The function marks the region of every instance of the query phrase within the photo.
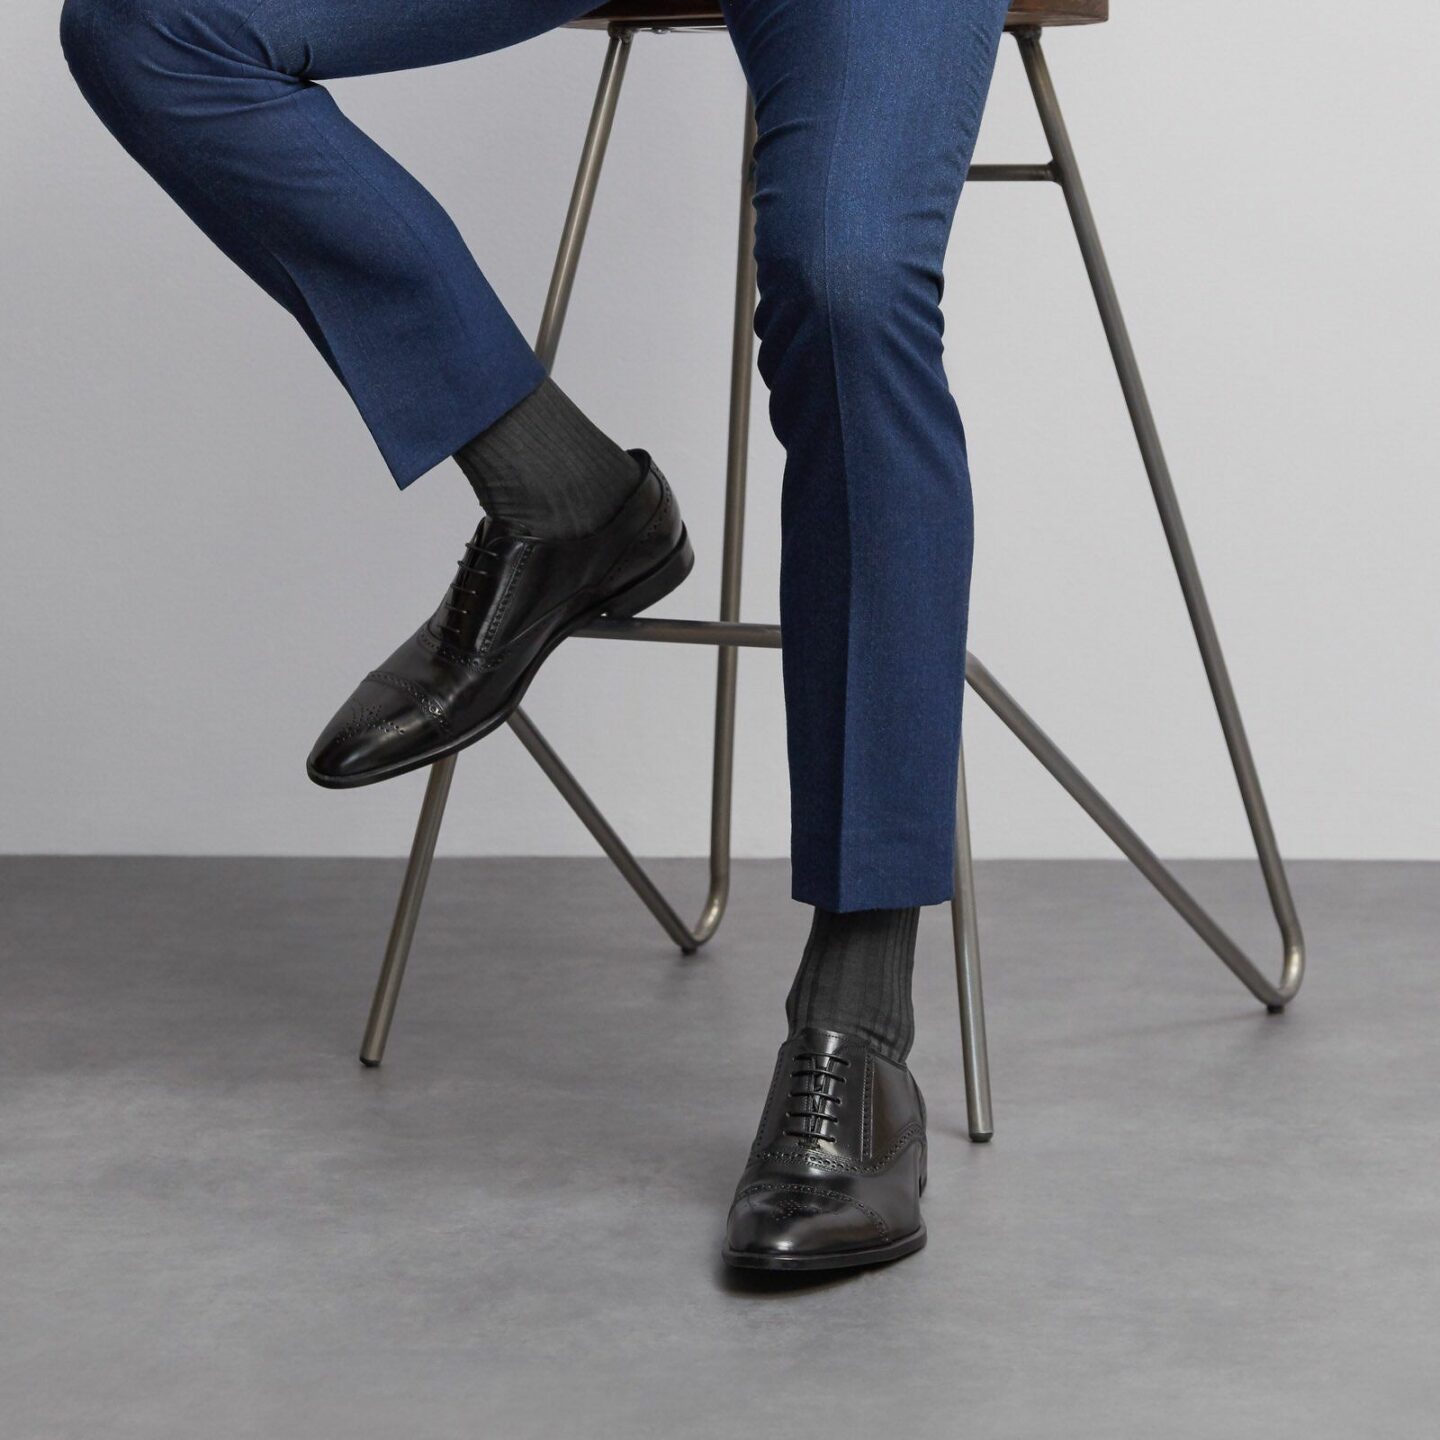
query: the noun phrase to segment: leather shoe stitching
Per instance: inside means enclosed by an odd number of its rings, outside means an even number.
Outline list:
[[[403,727],[385,718],[379,707],[351,704],[350,709],[350,718],[336,733],[336,738],[342,740],[354,739],[364,734],[377,731],[388,734],[404,735]]]
[[[477,656],[485,656],[496,633],[507,613],[518,582],[534,550],[533,545],[527,543],[518,559],[477,652]]]
[[[866,1164],[858,1164],[819,1150],[809,1151],[779,1148],[756,1151],[752,1159],[796,1160],[806,1164],[841,1172],[859,1174],[875,1174],[887,1169],[910,1141],[924,1136],[924,1126],[917,1122],[911,1122],[900,1134],[883,1156]]]
[[[487,656],[473,656],[459,653],[443,642],[438,641],[425,628],[417,635],[418,645],[431,653],[439,660],[469,669],[487,672],[499,668],[508,652],[508,648]]]
[[[641,547],[662,529],[668,518],[673,502],[673,496],[667,481],[661,478],[662,495],[654,513],[644,529],[627,547],[625,551],[608,570],[600,583],[602,587],[607,586],[611,579],[629,560],[634,550]]]
[[[879,1230],[882,1240],[889,1240],[889,1227],[882,1217],[871,1207],[850,1194],[821,1187],[799,1184],[779,1184],[760,1182],[744,1188],[736,1196],[736,1202],[758,1193],[801,1193],[817,1195],[851,1204],[862,1211]]]
[[[867,1050],[865,1060],[862,1088],[862,1129],[861,1156],[863,1160],[871,1157],[873,1149],[873,1108],[874,1086],[874,1066],[872,1057]]]
[[[426,714],[444,731],[448,731],[450,727],[444,707],[423,689],[397,674],[386,671],[372,671],[367,678],[377,681],[399,691],[415,701]]]

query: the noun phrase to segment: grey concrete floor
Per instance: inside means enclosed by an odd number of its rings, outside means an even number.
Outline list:
[[[384,861],[6,860],[0,956],[0,1433],[8,1440],[191,1440],[480,1437],[733,1437],[808,1429],[911,1437],[1430,1438],[1440,1416],[1440,974],[1440,866],[1300,864],[1293,873],[1313,952],[1310,981],[1290,1014],[1270,1019],[1122,864],[994,864],[979,874],[998,1129],[990,1147],[967,1143],[945,913],[926,912],[917,982],[922,1031],[913,1061],[932,1112],[928,1250],[891,1268],[815,1283],[737,1281],[717,1261],[721,1217],[749,1142],[780,1033],[780,1003],[805,925],[778,863],[740,865],[730,917],[711,948],[688,960],[669,947],[604,861],[440,862],[385,1067],[362,1071],[354,1056],[400,867]],[[1250,869],[1210,864],[1186,872],[1271,959],[1276,949]],[[698,893],[699,867],[670,861],[658,869],[680,893]]]

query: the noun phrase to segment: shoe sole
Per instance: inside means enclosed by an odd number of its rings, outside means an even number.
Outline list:
[[[505,724],[518,707],[541,665],[561,642],[602,617],[629,618],[659,601],[681,584],[694,566],[694,552],[684,526],[679,541],[670,554],[648,573],[558,629],[524,671],[503,706],[467,732],[406,761],[356,776],[334,777],[319,772],[307,763],[307,774],[314,783],[326,789],[350,789],[378,783],[430,765],[471,745]]]
[[[794,1255],[738,1251],[722,1247],[722,1259],[732,1268],[778,1272],[783,1271],[810,1271],[847,1269],[886,1263],[916,1252],[926,1245],[927,1234],[923,1223],[919,1230],[910,1235],[882,1246],[865,1249]]]

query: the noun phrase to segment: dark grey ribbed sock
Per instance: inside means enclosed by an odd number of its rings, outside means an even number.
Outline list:
[[[613,442],[583,414],[553,381],[546,378],[534,392],[454,454],[487,514],[525,533],[556,540],[576,538],[598,530],[616,514],[638,485],[642,473],[635,457]]]
[[[816,908],[807,944],[785,1006],[791,1034],[810,1026],[841,1032],[867,1041],[879,1054],[903,1064],[914,1038],[914,1019],[911,987],[919,908],[877,909],[838,913]]]

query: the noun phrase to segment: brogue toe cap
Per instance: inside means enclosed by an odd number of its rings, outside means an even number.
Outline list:
[[[441,738],[431,718],[403,694],[368,681],[361,685],[325,726],[307,758],[307,773],[315,783],[332,788],[358,785],[388,776]]]
[[[742,1255],[802,1258],[806,1256],[882,1245],[890,1238],[886,1227],[876,1214],[847,1195],[818,1186],[797,1185],[765,1189],[737,1196],[728,1219],[725,1244],[731,1252]]]

